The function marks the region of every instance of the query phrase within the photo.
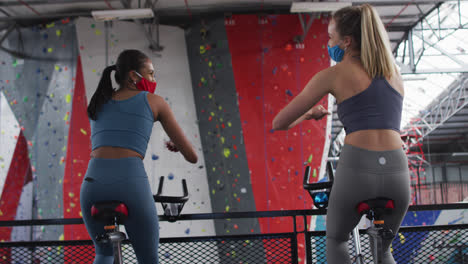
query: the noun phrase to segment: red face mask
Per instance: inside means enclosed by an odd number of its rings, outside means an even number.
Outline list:
[[[140,77],[141,77],[141,80],[136,83],[136,87],[140,90],[143,91],[147,91],[151,93],[154,93],[157,85],[157,82],[152,82],[146,79],[141,75],[137,72],[135,71],[136,74]]]

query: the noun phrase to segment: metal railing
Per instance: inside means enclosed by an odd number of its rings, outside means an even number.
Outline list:
[[[284,233],[192,237],[174,238],[160,238],[159,257],[160,263],[237,263],[282,263],[299,263],[298,249],[301,239],[305,238],[305,250],[307,263],[326,263],[325,250],[326,231],[308,231],[307,216],[316,215],[325,215],[327,210],[322,209],[302,210],[253,212],[242,212],[180,215],[179,221],[216,219],[292,217],[292,232]],[[397,263],[468,263],[468,224],[458,225],[404,227],[400,228],[392,245],[392,253]],[[46,241],[0,242],[0,264],[39,263],[91,263],[94,259],[94,247],[91,240],[81,240],[77,241]],[[83,219],[71,219],[24,220],[16,221],[0,221],[0,227],[12,226],[83,224]],[[410,206],[409,212],[437,210],[468,209],[468,204],[447,204],[439,205]],[[367,235],[361,229],[361,240],[365,263],[373,263]],[[123,250],[124,263],[138,263],[129,241],[124,241]],[[300,220],[304,221],[306,228],[298,231],[298,224]],[[353,243],[350,238],[349,243],[350,253],[353,257]],[[160,221],[168,221],[167,217],[160,216]]]

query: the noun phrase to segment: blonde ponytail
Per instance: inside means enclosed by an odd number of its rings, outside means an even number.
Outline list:
[[[382,22],[376,10],[370,4],[363,4],[361,7],[361,61],[366,71],[371,78],[378,76],[383,76],[389,78],[398,72],[391,50],[388,35]]]

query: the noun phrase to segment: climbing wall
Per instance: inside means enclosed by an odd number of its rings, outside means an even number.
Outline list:
[[[4,176],[4,169],[8,167],[8,176],[15,173],[19,176],[12,181],[5,179],[2,197],[16,210],[16,214],[9,215],[10,219],[23,219],[62,218],[64,214],[63,191],[62,187],[63,181],[71,105],[77,52],[76,45],[76,36],[74,25],[68,20],[64,20],[38,27],[25,28],[14,32],[8,36],[4,44],[9,49],[26,53],[26,59],[15,58],[4,52],[0,53],[0,59],[2,71],[0,82],[3,95],[10,110],[6,110],[2,107],[2,118],[9,118],[14,125],[5,125],[2,121],[2,152],[7,151],[4,155],[8,156],[9,164],[0,165]],[[29,239],[32,234],[34,239],[47,240],[54,240],[63,239],[63,226],[44,226],[36,228],[34,233],[24,228],[15,230],[10,237],[4,240],[22,240]],[[10,189],[6,187],[14,184],[19,187],[21,196],[17,196],[18,188]],[[16,146],[13,152],[12,146]],[[10,111],[14,118],[9,115]],[[4,143],[7,148],[3,149]]]
[[[105,57],[107,44],[108,60],[109,64],[114,64],[120,52],[126,49],[136,49],[140,50],[150,57],[154,65],[158,84],[155,93],[161,96],[167,101],[175,115],[177,121],[196,150],[199,157],[198,163],[194,165],[187,162],[180,153],[169,152],[164,146],[164,142],[169,139],[159,123],[155,123],[144,161],[145,167],[153,192],[156,193],[160,176],[166,176],[163,193],[165,195],[182,195],[181,179],[186,179],[189,188],[190,198],[183,210],[183,214],[198,213],[208,213],[212,212],[207,182],[205,164],[199,134],[194,102],[183,30],[175,27],[161,26],[160,31],[161,44],[164,48],[162,52],[154,53],[148,48],[149,44],[141,27],[135,23],[118,21],[113,23],[106,29],[105,25],[86,18],[81,18],[76,22],[79,45],[79,51],[82,62],[85,96],[89,102],[96,89],[106,62]],[[160,222],[160,237],[173,237],[214,235],[214,229],[212,221],[179,221],[175,223]],[[159,204],[157,205],[158,214],[162,214],[163,210]],[[80,119],[87,119],[86,113],[81,113]]]
[[[284,15],[260,17],[253,15],[242,15],[226,19],[226,27],[232,59],[233,70],[238,94],[239,106],[251,179],[257,210],[287,210],[312,208],[312,201],[302,187],[302,179],[304,172],[304,163],[312,167],[312,181],[317,181],[320,170],[324,165],[323,158],[328,152],[326,148],[327,134],[327,118],[320,121],[307,121],[288,131],[273,131],[271,126],[274,116],[299,93],[314,74],[330,65],[326,51],[327,33],[327,18],[315,19],[303,44],[294,44],[291,40],[302,32],[298,18],[294,15]],[[292,219],[260,219],[261,232],[292,232]],[[324,97],[319,103],[328,109],[328,98]],[[304,261],[304,248],[299,246],[299,257]],[[299,221],[299,230],[304,228]]]
[[[203,149],[207,171],[207,176],[213,212],[235,212],[256,211],[249,175],[249,170],[243,140],[240,117],[237,101],[236,89],[232,70],[230,53],[226,33],[224,27],[224,20],[221,18],[194,25],[186,32],[186,40],[192,79],[192,85],[194,94]],[[254,233],[259,233],[260,229],[257,219],[221,219],[215,221],[216,235],[230,235]],[[220,263],[229,263],[233,259],[248,262],[250,256],[239,253],[233,253],[236,249],[227,249],[226,252],[219,252]],[[250,253],[258,257],[258,262],[265,262],[261,258],[265,255],[263,248],[253,245],[260,241],[251,241],[249,246],[259,251]]]
[[[301,125],[287,132],[272,132],[271,125],[273,118],[304,86],[315,73],[329,66],[329,61],[326,53],[327,19],[316,19],[303,45],[295,45],[291,40],[302,31],[296,15],[272,16],[260,18],[255,15],[240,15],[224,19],[206,20],[187,29],[186,38],[189,52],[192,80],[206,162],[212,204],[214,212],[286,210],[311,208],[311,200],[302,187],[302,180],[304,163],[313,167],[313,181],[317,181],[324,168],[323,158],[328,152],[327,145],[329,126],[329,120],[305,122]],[[220,234],[288,232],[292,231],[292,220],[285,218],[275,219],[233,219],[216,222],[216,233]],[[328,97],[324,97],[320,103],[328,108]],[[302,247],[300,256],[304,255]],[[265,245],[267,252],[269,246]],[[299,228],[303,228],[299,222]]]
[[[223,18],[192,26],[187,32],[186,37],[194,93],[202,140],[212,204],[214,212],[256,211],[249,175],[249,170],[245,152],[243,132],[241,127],[240,114],[237,103],[237,93],[231,63],[231,58]],[[220,220],[216,222],[216,234],[242,234],[259,231],[258,221],[254,219],[238,219],[230,221]]]

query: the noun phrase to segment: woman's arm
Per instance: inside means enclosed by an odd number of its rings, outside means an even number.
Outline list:
[[[309,120],[313,119],[318,120],[322,119],[324,116],[332,114],[321,105],[316,105],[295,121],[291,124],[289,125],[287,129],[290,129],[301,123],[301,122],[305,120]]]
[[[324,70],[318,73],[310,79],[310,80],[299,95],[298,95],[285,107],[276,115],[273,121],[272,128],[275,130],[286,130],[298,124],[304,120],[310,115],[308,111],[315,111],[320,109],[313,110],[314,105],[318,103],[322,97],[331,92],[332,90],[334,78],[334,68],[333,67]]]
[[[185,136],[182,130],[178,124],[172,111],[166,101],[161,97],[157,95],[150,94],[150,103],[153,109],[157,109],[157,112],[155,114],[155,120],[161,122],[163,128],[171,140],[171,141],[177,150],[180,151],[186,160],[192,163],[196,163],[198,159],[197,155],[194,149],[189,141]]]

